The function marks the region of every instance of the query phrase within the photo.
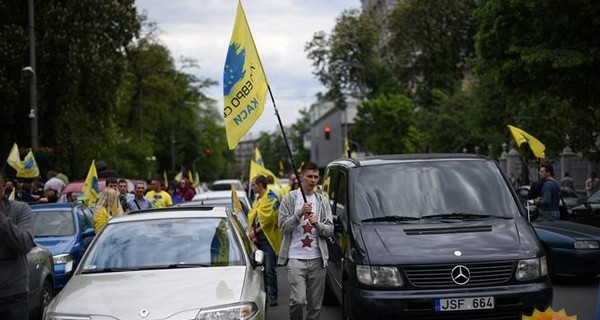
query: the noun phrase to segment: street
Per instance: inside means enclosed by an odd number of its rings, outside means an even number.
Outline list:
[[[599,277],[592,280],[565,276],[554,279],[554,296],[552,309],[556,311],[564,309],[568,316],[576,316],[580,320],[600,320],[600,315],[597,310],[599,306],[598,297],[598,293],[600,282]],[[267,319],[272,320],[281,320],[289,318],[288,313],[289,292],[286,271],[284,267],[278,267],[277,271],[279,290],[279,305],[275,307],[268,307],[267,315]],[[324,306],[322,310],[321,319],[341,319],[342,313],[340,306]]]

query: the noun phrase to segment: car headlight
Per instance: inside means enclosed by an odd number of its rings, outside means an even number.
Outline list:
[[[516,279],[520,281],[526,281],[535,279],[548,275],[546,257],[544,257],[529,259],[519,260],[516,272]]]
[[[196,320],[244,320],[253,319],[256,314],[258,313],[258,309],[255,303],[249,302],[243,302],[232,304],[219,306],[201,310],[196,317]]]
[[[379,266],[375,266],[357,265],[356,269],[358,281],[363,284],[371,286],[386,287],[399,287],[403,286],[403,282],[400,273],[396,267]]]
[[[73,259],[71,255],[69,254],[60,254],[52,257],[55,265],[60,264],[64,264],[65,266],[65,273],[69,273],[73,268]]]
[[[574,248],[577,249],[599,249],[600,247],[598,241],[588,240],[582,240],[580,241],[575,241],[574,244]]]
[[[44,320],[90,320],[91,318],[90,316],[72,315],[58,314],[50,313],[45,316]]]

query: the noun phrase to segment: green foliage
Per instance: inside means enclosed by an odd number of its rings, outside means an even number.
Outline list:
[[[382,95],[376,98],[368,100],[358,107],[358,113],[354,124],[350,129],[350,135],[374,154],[414,153],[423,150],[424,137],[415,126],[413,103],[408,97],[401,95],[392,95],[388,96]]]

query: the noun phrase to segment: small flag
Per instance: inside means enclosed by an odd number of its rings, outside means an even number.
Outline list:
[[[167,174],[165,169],[163,172],[164,186],[165,190],[167,188],[169,184]]]
[[[255,161],[251,160],[250,169],[250,175],[249,180],[253,180],[256,176],[261,175],[267,176],[270,175],[274,177],[274,183],[278,185],[279,184],[279,180],[277,176],[275,175],[269,170],[263,166],[262,165],[258,165]]]
[[[182,179],[183,177],[183,173],[181,170],[179,173],[178,172],[174,178],[175,181],[179,183]]]
[[[532,151],[535,157],[540,158],[545,158],[545,145],[536,138],[528,133],[518,128],[511,125],[507,125],[516,143],[519,148],[523,143],[527,143]]]
[[[17,177],[26,178],[35,178],[39,176],[39,169],[33,154],[31,148],[25,157],[22,163],[22,168],[19,170],[17,170]]]
[[[255,148],[254,159],[255,162],[259,165],[264,166],[264,162],[263,161],[262,156],[258,148]]]
[[[236,214],[242,211],[242,206],[238,196],[237,191],[234,184],[231,184],[232,199],[233,207],[234,211]]]
[[[98,198],[100,193],[98,176],[95,164],[95,160],[93,160],[87,175],[86,179],[82,188],[82,191],[84,195],[88,205],[95,204]]]
[[[199,187],[200,183],[199,177],[199,173],[196,171],[194,174],[194,180],[193,187],[195,188]]]
[[[192,184],[192,187],[195,181],[191,171],[192,170],[188,170],[188,179],[190,183],[191,186]]]
[[[16,143],[14,143],[12,148],[7,159],[7,163],[18,172],[22,167],[23,165],[21,161],[19,151],[18,152],[18,147]]]
[[[239,1],[233,30],[225,62],[223,77],[224,108],[223,115],[225,122],[228,145],[230,149],[234,149],[242,138],[252,127],[262,114],[265,103],[265,96],[268,89],[268,83],[240,0]]]

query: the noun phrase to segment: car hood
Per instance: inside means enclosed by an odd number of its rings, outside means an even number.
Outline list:
[[[537,222],[533,224],[535,229],[540,229],[570,237],[576,240],[600,239],[600,228],[595,227],[578,223],[567,221],[560,221],[551,221]]]
[[[52,306],[53,312],[86,315],[92,314],[108,316],[120,319],[164,319],[181,312],[190,313],[184,317],[193,318],[197,314],[200,308],[237,302],[239,302],[244,284],[245,266],[215,267],[140,271],[93,274],[78,274],[74,276],[56,299]],[[147,317],[141,317],[140,312],[145,309],[149,312]]]
[[[57,255],[63,253],[69,253],[75,242],[75,237],[70,236],[68,237],[41,237],[35,238],[35,242],[43,245],[49,249],[52,253],[52,255]]]
[[[539,255],[537,240],[530,225],[522,219],[489,219],[480,221],[416,224],[364,224],[360,227],[364,245],[370,264],[374,265],[405,264],[449,263],[486,259],[493,260],[530,258]]]

